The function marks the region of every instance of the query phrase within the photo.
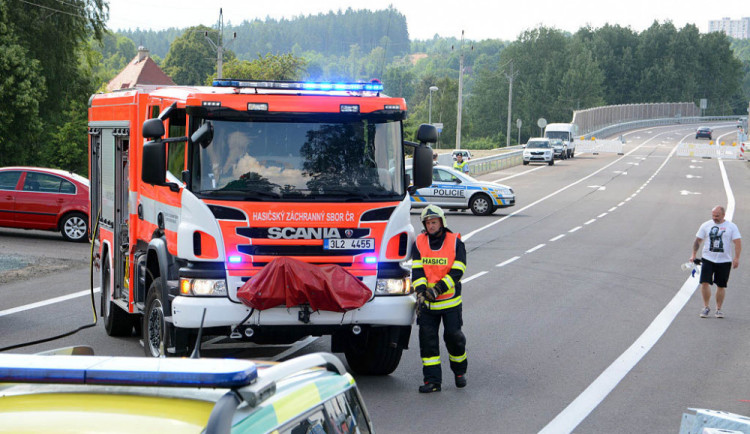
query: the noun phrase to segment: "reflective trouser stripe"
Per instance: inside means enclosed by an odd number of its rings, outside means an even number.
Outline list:
[[[467,356],[465,352],[463,353],[465,354],[458,356],[454,356],[449,354],[449,358],[451,362],[459,363],[462,362],[467,359]]]
[[[422,358],[422,360],[423,366],[427,366],[440,365],[440,358],[441,357],[438,356],[434,357]]]
[[[461,304],[462,300],[461,296],[456,297],[444,301],[434,302],[425,302],[428,308],[432,310],[440,310],[449,308],[457,306]]]

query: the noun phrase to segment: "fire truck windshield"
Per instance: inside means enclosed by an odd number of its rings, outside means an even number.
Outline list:
[[[401,200],[404,196],[402,136],[400,120],[375,119],[363,118],[343,120],[320,119],[316,122],[292,120],[239,121],[235,120],[200,119],[193,123],[195,130],[206,122],[211,122],[213,133],[210,142],[193,145],[190,167],[193,191],[198,195],[233,200]]]

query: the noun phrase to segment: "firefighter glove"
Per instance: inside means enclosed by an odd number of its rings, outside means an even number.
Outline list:
[[[441,280],[437,282],[434,287],[438,294],[442,294],[446,292],[449,289],[443,280]]]
[[[435,302],[440,294],[438,291],[435,287],[429,287],[425,290],[424,295],[426,299],[427,300],[431,302]]]

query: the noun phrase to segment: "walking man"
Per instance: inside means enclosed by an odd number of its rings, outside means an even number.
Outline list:
[[[717,287],[716,294],[716,309],[715,314],[716,318],[723,318],[722,306],[725,297],[725,293],[731,268],[738,268],[741,251],[741,235],[736,225],[730,221],[725,220],[725,209],[719,205],[712,209],[712,219],[702,224],[697,233],[693,246],[690,261],[694,261],[701,243],[705,241],[702,252],[700,283],[704,307],[700,313],[700,318],[707,318],[710,312],[709,302],[711,295],[711,285],[715,283]]]
[[[466,352],[466,339],[461,329],[463,323],[462,319],[461,278],[466,269],[466,254],[465,247],[459,236],[447,228],[445,215],[442,209],[434,205],[428,205],[420,215],[425,230],[419,235],[412,249],[412,278],[417,297],[420,354],[422,359],[424,384],[418,388],[420,393],[441,392],[442,377],[439,342],[439,328],[442,320],[444,331],[443,337],[449,354],[450,366],[453,373],[456,386],[462,388],[466,386],[467,357]]]

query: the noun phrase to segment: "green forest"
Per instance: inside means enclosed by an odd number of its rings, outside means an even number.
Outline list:
[[[579,29],[574,34],[542,26],[525,31],[513,41],[475,40],[436,36],[428,40],[410,40],[406,17],[393,7],[383,10],[348,10],[281,20],[227,21],[221,35],[215,22],[189,28],[174,27],[166,30],[106,29],[108,9],[106,0],[35,0],[34,4],[20,0],[1,0],[0,7],[0,95],[5,103],[0,110],[0,166],[20,164],[62,168],[86,175],[87,105],[91,94],[98,92],[135,56],[139,45],[149,49],[151,56],[178,85],[205,85],[216,75],[216,50],[205,34],[216,44],[222,37],[224,46],[223,77],[242,78],[331,81],[382,80],[387,95],[406,98],[409,114],[405,125],[407,138],[412,138],[419,124],[431,121],[443,123],[439,147],[455,147],[459,70],[463,56],[463,106],[461,147],[487,150],[506,144],[509,77],[513,77],[511,144],[517,143],[516,119],[522,120],[521,142],[539,133],[535,120],[543,116],[550,122],[569,122],[575,110],[614,104],[697,101],[708,98],[708,114],[745,114],[750,98],[750,40],[733,40],[720,33],[702,34],[694,24],[677,29],[671,22],[655,22],[641,33],[618,25]]]

